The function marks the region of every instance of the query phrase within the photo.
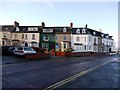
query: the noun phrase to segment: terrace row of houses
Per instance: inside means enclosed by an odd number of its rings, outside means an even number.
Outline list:
[[[70,23],[70,25],[66,27],[67,26],[59,27],[46,27],[44,22],[41,23],[41,26],[20,26],[18,22],[16,22],[15,20],[14,25],[4,25],[0,26],[0,46],[24,46],[45,48],[49,51],[53,49],[56,51],[58,50],[61,51],[65,51],[72,48],[73,52],[111,52],[114,48],[114,41],[110,35],[108,34],[103,33],[99,31],[98,31],[88,28],[87,24],[86,23],[85,27],[81,27],[75,28],[73,27],[73,23]]]

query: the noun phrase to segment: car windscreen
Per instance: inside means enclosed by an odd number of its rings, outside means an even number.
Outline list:
[[[25,47],[24,50],[27,51],[31,51],[31,48]]]
[[[18,50],[23,50],[23,48],[22,47],[18,47],[17,51]]]

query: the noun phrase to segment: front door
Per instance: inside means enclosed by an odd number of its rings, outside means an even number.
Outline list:
[[[28,47],[28,43],[26,41],[25,43],[25,47]]]

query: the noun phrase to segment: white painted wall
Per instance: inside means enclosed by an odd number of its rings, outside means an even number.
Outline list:
[[[74,50],[74,52],[85,52],[92,51],[97,52],[98,50],[98,46],[96,45],[96,50],[94,50],[95,46],[94,48],[94,38],[96,38],[96,44],[99,44],[98,43],[98,37],[97,37],[90,35],[79,35],[75,34],[77,35],[74,34],[72,35],[71,36],[71,46]],[[83,45],[74,45],[74,43],[81,43]],[[81,41],[77,42],[76,38],[78,37],[81,39],[79,40]],[[86,46],[86,51],[85,48],[85,44]],[[85,39],[86,37],[86,41]]]
[[[114,40],[105,38],[104,39],[103,37],[102,42],[104,45],[108,45],[112,46],[111,49],[114,50],[115,44],[114,44]],[[107,47],[104,47],[107,49],[103,52],[108,52]],[[113,45],[111,44],[112,42],[113,44]]]

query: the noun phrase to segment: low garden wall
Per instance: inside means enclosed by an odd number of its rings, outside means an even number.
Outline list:
[[[46,58],[50,58],[50,53],[39,53],[35,54],[25,55],[25,58],[34,59]]]
[[[109,55],[109,53],[103,53],[91,52],[68,52],[58,51],[54,53],[56,54],[54,55],[59,56],[96,56],[99,55],[97,56],[104,55]]]

